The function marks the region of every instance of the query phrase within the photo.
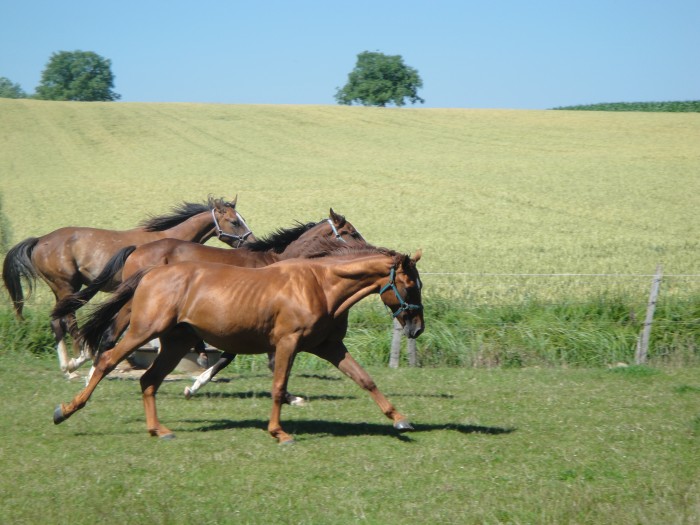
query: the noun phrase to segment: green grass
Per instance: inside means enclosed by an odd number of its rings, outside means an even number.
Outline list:
[[[166,381],[159,396],[159,416],[179,437],[164,443],[147,436],[137,380],[119,379],[103,381],[86,407],[58,427],[50,421],[54,404],[69,400],[81,387],[79,382],[66,382],[55,368],[54,360],[20,354],[0,357],[0,393],[4,401],[0,417],[2,466],[0,510],[6,523],[243,523],[373,523],[457,523],[618,524],[697,523],[700,519],[700,429],[698,368],[564,370],[560,369],[483,370],[465,369],[369,369],[381,389],[417,426],[413,434],[397,435],[366,394],[334,370],[292,373],[290,389],[311,399],[306,408],[284,407],[283,424],[298,440],[293,447],[278,447],[265,431],[270,408],[268,373],[227,374],[190,402],[180,395],[188,378]]]

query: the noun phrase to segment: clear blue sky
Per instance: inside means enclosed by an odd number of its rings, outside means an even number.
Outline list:
[[[293,104],[335,104],[334,95],[355,65],[357,54],[366,50],[401,55],[406,64],[417,69],[425,85],[419,93],[426,101],[424,107],[544,109],[563,105],[625,101],[700,100],[700,0],[647,0],[411,1],[360,0],[337,2],[330,0],[169,1],[153,0],[105,2],[98,0],[0,0],[0,73],[32,94],[53,51],[92,51],[112,61],[116,92],[122,95],[122,101]]]

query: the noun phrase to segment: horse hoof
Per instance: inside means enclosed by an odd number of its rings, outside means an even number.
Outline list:
[[[291,395],[289,397],[289,404],[292,406],[304,406],[306,405],[306,401],[303,397]]]
[[[394,428],[402,432],[404,431],[408,431],[415,430],[414,428],[408,420],[404,419],[403,419],[394,423]]]
[[[190,388],[190,387],[185,387],[184,391],[184,395],[186,399],[190,400],[192,396],[192,392]]]
[[[58,425],[67,419],[63,414],[62,408],[59,404],[54,411],[53,416],[53,418],[54,424]]]
[[[172,440],[176,438],[176,435],[173,433],[168,433],[170,434],[165,434],[161,436],[159,436],[159,440],[167,441]]]

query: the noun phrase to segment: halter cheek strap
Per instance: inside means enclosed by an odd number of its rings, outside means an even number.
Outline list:
[[[423,305],[417,305],[406,303],[406,301],[401,297],[395,284],[395,267],[392,267],[390,273],[389,282],[380,289],[379,294],[383,294],[386,290],[392,289],[395,295],[399,302],[399,308],[393,314],[394,319],[403,312],[413,310],[419,311],[423,309]]]
[[[331,228],[333,232],[336,239],[342,242],[348,242],[344,239],[343,239],[336,227],[333,221],[329,218],[327,221]]]
[[[216,217],[214,208],[212,208],[211,211],[213,221],[215,228],[216,234],[218,239],[222,240],[222,238],[229,238],[237,241],[236,248],[238,248],[244,243],[248,236],[252,235],[252,231],[250,230],[242,216],[237,212],[235,212],[237,217],[246,229],[247,230],[245,234],[241,235],[230,234],[222,230]]]

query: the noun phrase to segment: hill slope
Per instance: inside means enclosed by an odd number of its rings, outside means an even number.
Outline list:
[[[371,242],[405,251],[424,249],[423,272],[514,273],[649,273],[662,261],[670,273],[698,273],[700,220],[697,213],[700,191],[700,115],[688,114],[481,110],[393,109],[331,106],[269,106],[105,103],[70,103],[0,99],[0,190],[14,242],[67,225],[128,228],[149,214],[161,214],[178,201],[204,201],[209,193],[219,196],[239,195],[239,208],[258,235],[299,221],[321,220],[331,207],[346,215]],[[439,281],[448,289],[465,279],[447,276]]]

